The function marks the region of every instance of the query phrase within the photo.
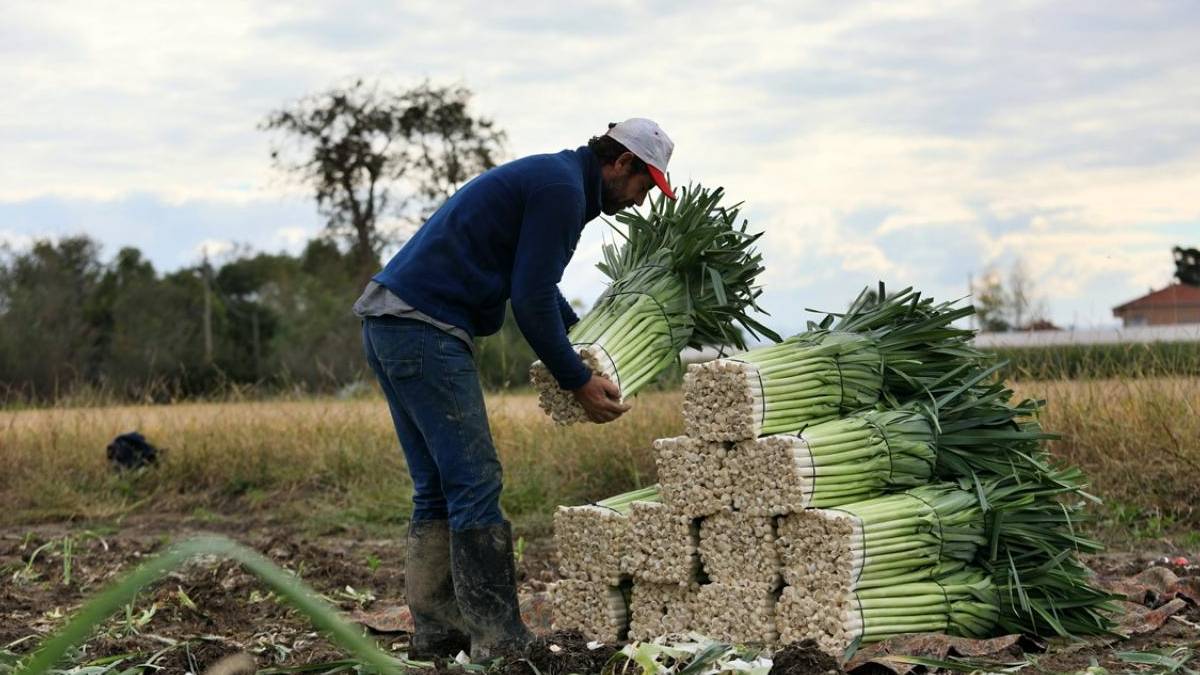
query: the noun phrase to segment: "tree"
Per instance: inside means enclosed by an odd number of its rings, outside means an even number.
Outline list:
[[[1034,282],[1023,260],[1017,257],[1010,268],[1006,284],[1000,272],[993,267],[987,267],[978,282],[972,284],[973,301],[981,329],[986,332],[1001,332],[1013,329],[1022,330],[1036,323],[1044,321],[1047,312],[1044,300],[1038,297]]]
[[[1009,303],[1008,295],[1003,285],[1000,274],[993,268],[989,267],[985,271],[978,282],[972,284],[973,303],[976,309],[976,313],[982,332],[1001,332],[1009,330],[1011,326],[1006,317],[1006,310]]]
[[[347,87],[336,87],[308,97],[269,114],[260,128],[281,133],[284,139],[271,148],[272,163],[313,188],[319,209],[331,232],[348,243],[360,276],[378,268],[380,250],[389,238],[379,227],[381,219],[391,216],[417,225],[441,202],[469,178],[495,165],[503,150],[505,135],[490,119],[474,116],[467,110],[472,93],[463,86],[434,86],[427,81],[413,88],[400,91],[388,90],[378,83],[368,84],[360,79]]]
[[[96,326],[98,315],[95,293],[102,269],[98,259],[99,247],[92,239],[81,236],[65,238],[57,242],[43,240],[35,242],[29,251],[11,256],[7,264],[0,264],[0,353],[0,386],[34,396],[69,390],[77,382],[94,375],[98,366],[101,341]]]

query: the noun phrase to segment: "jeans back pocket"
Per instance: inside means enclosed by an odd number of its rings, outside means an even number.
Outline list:
[[[373,321],[368,319],[368,333],[374,353],[384,370],[391,379],[408,379],[421,375],[426,335],[429,330],[436,330],[423,322],[412,320]]]

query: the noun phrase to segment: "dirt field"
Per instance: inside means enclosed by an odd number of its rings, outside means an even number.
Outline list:
[[[296,573],[342,610],[374,628],[381,644],[400,652],[407,644],[403,618],[403,530],[407,517],[407,477],[382,400],[367,398],[0,411],[0,504],[0,664],[28,651],[108,581],[154,552],[201,530],[228,534]],[[1191,377],[1155,380],[1018,383],[1018,395],[1049,399],[1043,423],[1066,437],[1052,446],[1060,458],[1081,465],[1092,477],[1093,491],[1106,499],[1089,528],[1116,551],[1087,561],[1100,576],[1115,581],[1150,570],[1148,583],[1128,585],[1128,629],[1146,631],[1115,642],[1039,645],[1023,642],[1003,655],[1027,672],[1080,672],[1095,664],[1112,672],[1164,672],[1165,666],[1133,665],[1127,652],[1200,648],[1200,571],[1191,563],[1170,568],[1184,579],[1176,589],[1163,582],[1159,557],[1200,557],[1197,474],[1200,462],[1200,380]],[[546,588],[557,579],[547,524],[554,507],[606,496],[655,481],[650,441],[680,432],[677,392],[640,396],[634,411],[612,426],[558,428],[546,421],[529,395],[489,397],[493,430],[506,472],[505,504],[524,543],[520,569],[530,622],[545,631],[550,627]],[[263,668],[333,663],[345,657],[254,578],[231,563],[204,559],[171,576],[112,618],[75,657],[75,663],[105,663],[115,672],[143,662],[163,668],[162,672],[199,672],[223,656],[245,651]],[[135,428],[167,448],[163,463],[138,475],[115,475],[104,462],[104,446],[112,436]]]
[[[56,525],[3,530],[0,539],[0,645],[12,655],[28,652],[89,596],[152,553],[195,532],[222,532],[252,546],[311,585],[349,616],[369,626],[382,645],[398,652],[407,646],[403,593],[403,541],[398,530],[390,536],[368,538],[354,534],[314,537],[280,523],[260,522],[250,526],[225,527],[185,520],[143,517],[129,520],[116,529],[86,529]],[[108,658],[120,657],[121,668],[148,662],[164,669],[160,672],[200,672],[225,656],[242,652],[252,655],[259,668],[333,664],[346,657],[317,634],[296,612],[280,602],[256,579],[228,561],[200,560],[153,587],[123,612],[119,612],[79,651],[75,663],[109,663]],[[1161,626],[1132,637],[1114,641],[1044,646],[1022,644],[1027,672],[1078,672],[1095,663],[1116,673],[1138,670],[1120,659],[1119,653],[1194,646],[1200,638],[1200,611],[1192,601],[1169,605],[1171,597],[1143,590],[1139,604],[1175,611]],[[547,588],[557,577],[548,539],[525,540],[519,569],[527,620],[542,633],[551,629]],[[1196,558],[1159,541],[1132,553],[1107,553],[1088,562],[1103,579],[1123,579],[1155,567],[1160,556]],[[1185,587],[1200,591],[1200,567],[1175,564],[1165,566],[1184,579]]]

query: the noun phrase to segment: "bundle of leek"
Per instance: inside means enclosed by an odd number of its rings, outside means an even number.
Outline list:
[[[745,350],[744,338],[736,323],[754,335],[779,340],[776,334],[747,315],[752,310],[762,311],[755,303],[761,292],[754,282],[762,271],[761,256],[753,246],[761,234],[748,234],[746,221],[738,222],[739,205],[722,206],[723,189],[710,190],[697,185],[682,190],[676,202],[660,196],[645,215],[637,211],[620,213],[616,219],[627,228],[627,233],[614,228],[624,239],[623,246],[605,245],[599,269],[612,281],[591,310],[567,335],[589,368],[618,385],[623,398],[633,396],[674,363],[685,346],[726,345]],[[539,394],[539,405],[558,423],[568,424],[588,419],[571,393],[562,389],[540,360],[531,366],[531,379]]]
[[[811,426],[795,435],[775,435],[736,444],[726,459],[726,466],[732,477],[732,504],[734,508],[755,515],[784,515],[808,508],[837,506],[870,498],[891,490],[922,485],[930,481],[935,463],[934,436],[927,417],[914,410],[875,411],[871,410]]]
[[[728,467],[729,448],[727,443],[705,441],[684,436],[656,439],[653,444],[656,468],[664,502],[668,503],[686,515],[693,517],[708,516],[730,508],[731,494],[735,481],[734,474]]]
[[[784,588],[777,606],[777,620],[780,627],[780,639],[785,642],[813,639],[829,653],[851,653],[861,644],[879,641],[905,633],[938,632],[977,638],[987,637],[993,633],[1000,614],[996,590],[992,581],[979,569],[969,567],[928,581],[896,584],[862,589],[845,593],[835,600],[812,595],[807,589],[791,586]]]
[[[1083,495],[1082,473],[1076,468],[1054,468],[1039,482],[1009,478],[998,480],[987,486],[986,493],[990,509],[986,515],[990,546],[981,549],[977,561],[994,579],[1000,611],[999,626],[1006,632],[1032,635],[1073,637],[1111,633],[1114,625],[1109,616],[1115,609],[1113,601],[1122,599],[1095,586],[1091,574],[1078,560],[1077,553],[1099,552],[1103,546],[1080,533],[1083,516],[1081,500],[1071,498]]]
[[[908,288],[889,296],[881,283],[876,296],[864,291],[843,314],[828,314],[820,324],[810,324],[809,330],[775,345],[690,367],[684,379],[684,416],[687,435],[710,440],[741,440],[769,434],[794,432],[810,424],[835,419],[848,412],[875,404],[883,395],[890,401],[902,401],[923,392],[927,383],[987,357],[969,346],[972,331],[951,326],[952,322],[974,312],[971,306],[956,307],[952,302],[937,303]]]
[[[627,583],[618,585],[575,579],[563,579],[556,584],[553,591],[554,623],[559,629],[576,629],[593,639],[608,642],[616,642],[626,639],[630,620],[629,597],[631,586]]]
[[[560,573],[564,578],[614,584],[620,583],[629,527],[628,515],[635,501],[656,502],[660,499],[658,486],[650,486],[586,505],[570,507],[560,506],[554,516],[555,545],[558,552]]]
[[[974,559],[979,548],[986,545],[983,512],[974,493],[952,484],[935,484],[831,509],[813,509],[784,517],[779,526],[779,547],[785,583],[822,592],[831,589],[846,591],[928,580],[962,567]]]

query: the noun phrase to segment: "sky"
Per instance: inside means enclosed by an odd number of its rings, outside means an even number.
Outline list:
[[[257,127],[269,111],[360,76],[403,88],[423,81],[462,84],[474,91],[473,109],[508,132],[508,158],[578,146],[611,122],[639,115],[656,119],[677,144],[670,168],[673,182],[723,186],[764,239],[763,305],[779,333],[796,332],[813,316],[806,308],[838,310],[864,286],[880,280],[947,298],[966,295],[969,280],[1021,260],[1053,322],[1082,328],[1113,325],[1112,307],[1171,282],[1173,245],[1200,246],[1200,6],[1194,2],[707,2],[346,2],[276,3],[236,2],[62,2],[6,3],[0,45],[0,242],[17,251],[35,239],[85,233],[99,239],[109,257],[124,245],[139,246],[162,271],[195,264],[205,250],[219,256],[233,250],[296,251],[323,226],[309,194],[270,167],[270,137]],[[566,297],[593,300],[604,284],[595,266],[607,225],[591,222],[561,283]]]

